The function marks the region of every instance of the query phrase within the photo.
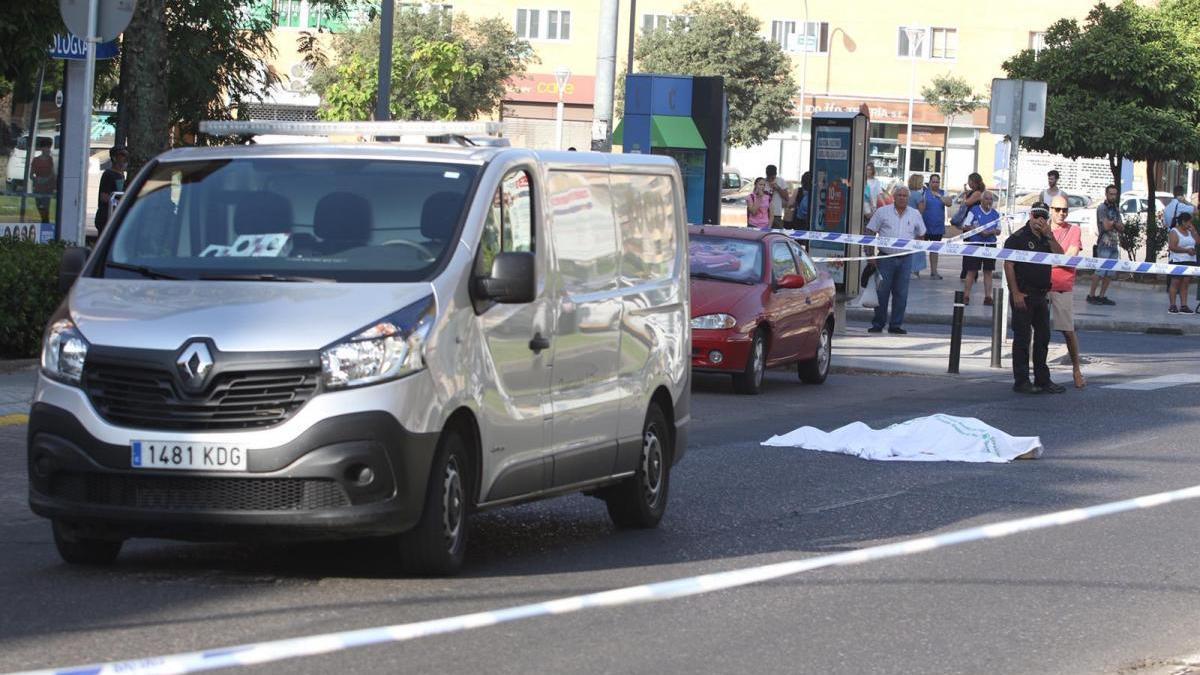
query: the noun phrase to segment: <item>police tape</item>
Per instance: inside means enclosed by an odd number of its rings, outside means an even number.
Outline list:
[[[982,245],[939,241],[928,241],[800,230],[779,230],[792,238],[812,241],[882,247],[910,251],[957,255],[998,260],[1105,271],[1178,276],[1200,276],[1200,267],[1176,264],[1138,262],[1010,249]],[[833,261],[854,259],[832,256],[821,260]]]
[[[926,552],[945,547],[1008,536],[1181,501],[1200,498],[1200,485],[1082,508],[1066,510],[807,559],[794,560],[622,588],[513,607],[425,621],[254,643],[194,652],[31,672],[22,675],[103,675],[115,673],[179,674],[266,663],[294,658],[327,654],[370,645],[404,642],[437,635],[462,632],[522,620],[694,596],[769,581],[823,568],[853,565]]]

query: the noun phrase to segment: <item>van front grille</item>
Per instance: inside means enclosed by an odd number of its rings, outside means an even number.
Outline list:
[[[307,511],[350,506],[346,492],[336,481],[328,479],[245,478],[145,475],[129,475],[71,472],[60,472],[51,477],[50,496],[73,502],[86,504],[171,511]]]
[[[266,371],[225,372],[216,375],[205,391],[194,395],[183,392],[169,372],[152,368],[86,364],[82,384],[99,415],[114,424],[127,427],[169,430],[220,430],[265,428],[284,422],[316,394],[319,382],[317,369],[297,369]]]

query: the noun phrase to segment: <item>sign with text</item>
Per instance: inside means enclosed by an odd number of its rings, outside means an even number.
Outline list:
[[[53,59],[86,60],[88,46],[86,41],[73,34],[57,34],[52,37],[48,50],[48,55]],[[96,59],[108,59],[115,58],[118,53],[117,41],[113,41],[98,43],[96,54]]]

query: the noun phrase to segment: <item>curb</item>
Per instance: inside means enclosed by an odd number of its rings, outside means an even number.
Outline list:
[[[1148,323],[1107,319],[1092,319],[1076,315],[1075,327],[1077,331],[1119,332],[1174,335],[1200,335],[1200,319],[1196,319],[1190,324],[1156,323]],[[908,312],[905,316],[905,324],[951,325],[952,316],[943,314],[921,313]],[[848,320],[870,322],[873,317],[873,309],[853,308],[848,307],[845,312]],[[990,328],[992,324],[991,317],[982,317],[968,314],[964,319],[964,326]]]

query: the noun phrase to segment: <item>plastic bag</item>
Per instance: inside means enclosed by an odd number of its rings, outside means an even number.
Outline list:
[[[865,308],[874,308],[878,307],[878,295],[877,286],[878,274],[877,272],[870,275],[866,283],[862,288],[856,302],[857,305]]]

